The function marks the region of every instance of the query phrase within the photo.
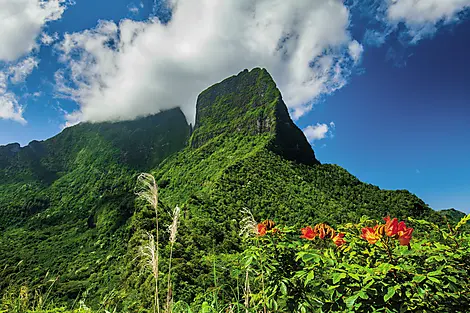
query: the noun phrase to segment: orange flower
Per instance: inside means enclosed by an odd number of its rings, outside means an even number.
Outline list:
[[[319,230],[319,237],[320,239],[324,239],[326,235],[325,229],[322,227],[320,227]]]
[[[373,228],[374,231],[376,235],[379,235],[377,236],[381,237],[385,235],[385,231],[386,225],[375,225]]]
[[[257,225],[257,234],[260,236],[265,236],[267,231],[266,226],[266,225],[261,223]]]
[[[347,242],[343,239],[345,235],[344,233],[339,233],[331,239],[333,240],[333,241],[338,247],[346,243]]]
[[[368,227],[364,228],[362,228],[362,233],[361,238],[365,239],[366,240],[371,244],[375,244],[380,238],[380,234],[379,236],[375,231],[374,228]]]
[[[261,224],[265,225],[267,231],[272,230],[275,226],[275,222],[271,220],[266,220],[261,223]]]
[[[386,221],[385,228],[385,234],[390,237],[391,237],[397,234],[398,230],[398,222],[397,218],[390,219],[390,216],[384,218],[385,223]]]
[[[399,242],[400,240],[400,245],[404,246],[408,246],[410,241],[412,237],[413,228],[407,228],[404,222],[402,220],[398,225],[398,233],[397,231]]]
[[[318,234],[321,240],[322,239],[329,238],[333,238],[335,234],[335,232],[333,228],[328,225],[324,223],[319,223],[321,224],[317,224],[314,228],[314,232]]]
[[[306,227],[301,229],[302,235],[299,237],[309,240],[314,240],[317,234],[312,228],[313,227],[308,226]]]

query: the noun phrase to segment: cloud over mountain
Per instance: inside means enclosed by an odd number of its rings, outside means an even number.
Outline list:
[[[362,46],[349,35],[349,12],[341,0],[301,0],[295,1],[273,0],[210,0],[204,1],[174,0],[169,3],[172,10],[172,18],[166,25],[157,19],[141,22],[123,20],[118,24],[102,20],[96,28],[76,33],[66,34],[64,40],[56,47],[66,68],[56,73],[57,92],[60,96],[73,99],[79,103],[81,108],[67,117],[71,120],[97,121],[130,119],[180,105],[190,121],[194,120],[196,98],[199,92],[210,85],[245,68],[264,67],[271,73],[279,86],[294,118],[298,118],[311,109],[312,101],[343,86],[362,53]]]

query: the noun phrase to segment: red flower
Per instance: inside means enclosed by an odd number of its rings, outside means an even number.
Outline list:
[[[346,243],[347,242],[343,239],[345,235],[344,233],[339,233],[331,239],[333,240],[333,241],[338,247]]]
[[[391,220],[389,216],[383,219],[386,222],[385,227],[385,234],[390,237],[391,237],[397,234],[398,230],[398,222],[397,218],[393,218],[393,220]]]
[[[317,234],[316,233],[312,228],[313,227],[308,226],[306,227],[301,229],[302,235],[299,237],[309,240],[314,240]]]
[[[362,233],[361,238],[365,239],[366,240],[371,244],[375,244],[380,238],[380,234],[379,236],[375,231],[374,228],[368,227],[364,228],[362,228]]]
[[[265,236],[267,231],[266,226],[265,224],[261,223],[257,225],[257,234],[260,236]]]
[[[408,246],[410,241],[412,237],[413,228],[407,228],[404,222],[402,220],[398,225],[398,233],[397,231],[399,242],[400,240],[400,245],[404,246]]]

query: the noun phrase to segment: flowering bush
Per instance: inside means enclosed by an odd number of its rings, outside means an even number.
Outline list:
[[[247,248],[244,253],[244,270],[249,278],[245,287],[245,301],[254,311],[275,312],[466,312],[470,306],[470,237],[461,231],[461,226],[470,219],[470,214],[454,228],[442,229],[427,221],[408,219],[410,227],[394,218],[387,217],[380,223],[363,218],[359,224],[346,224],[335,229],[324,223],[299,229],[291,227],[274,227],[274,222],[259,224],[253,236],[247,238]]]
[[[391,219],[387,217],[383,220],[387,223],[384,225],[375,225],[373,228],[369,227],[362,228],[362,238],[366,240],[371,244],[374,244],[378,241],[382,239],[387,243],[389,238],[398,239],[401,245],[408,246],[412,236],[413,228],[407,228],[404,221],[398,222],[397,218]]]

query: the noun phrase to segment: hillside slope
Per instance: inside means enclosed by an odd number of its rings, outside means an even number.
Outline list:
[[[78,125],[43,143],[35,143],[25,148],[12,145],[0,148],[0,231],[0,293],[4,295],[18,294],[20,286],[46,291],[50,277],[58,277],[52,292],[55,301],[71,303],[77,299],[84,299],[90,306],[115,305],[132,313],[151,306],[152,280],[135,259],[146,231],[153,231],[153,211],[135,202],[133,191],[137,172],[152,169],[159,183],[162,224],[169,223],[169,209],[179,204],[183,209],[178,241],[174,251],[175,297],[189,302],[212,286],[212,264],[207,255],[221,255],[238,251],[240,246],[239,231],[242,208],[250,208],[258,219],[270,218],[280,222],[299,225],[317,222],[337,223],[356,220],[363,214],[378,219],[388,213],[399,217],[432,215],[433,211],[421,200],[407,191],[387,191],[361,182],[339,166],[320,164],[302,132],[291,120],[280,93],[267,71],[253,68],[205,90],[198,98],[196,124],[189,138],[190,128],[179,109],[131,122]],[[168,234],[162,229],[162,251],[166,251]]]

